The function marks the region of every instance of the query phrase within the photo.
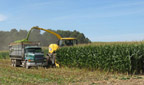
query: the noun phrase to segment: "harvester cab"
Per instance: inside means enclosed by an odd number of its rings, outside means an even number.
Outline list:
[[[47,56],[48,60],[48,62],[57,67],[59,67],[59,64],[56,63],[56,58],[55,60],[56,56],[56,52],[60,47],[67,46],[72,46],[77,44],[77,42],[76,38],[60,38],[62,39],[58,40],[58,44],[50,44],[48,48],[49,48],[49,52]]]
[[[77,44],[78,44],[77,39],[75,38],[60,38],[62,39],[58,41],[58,45],[61,47],[66,46],[73,46]]]

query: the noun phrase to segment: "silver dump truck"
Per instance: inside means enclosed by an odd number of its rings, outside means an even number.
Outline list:
[[[9,48],[9,55],[11,59],[11,63],[13,67],[22,66],[28,69],[31,67],[36,66],[45,66],[46,64],[46,58],[44,57],[44,53],[43,53],[41,48],[39,44],[40,43],[30,42],[21,42],[19,43],[10,43]]]

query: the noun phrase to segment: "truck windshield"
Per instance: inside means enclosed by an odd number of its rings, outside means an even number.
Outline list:
[[[26,49],[26,53],[27,52],[37,53],[42,52],[42,49],[40,48],[30,48]]]

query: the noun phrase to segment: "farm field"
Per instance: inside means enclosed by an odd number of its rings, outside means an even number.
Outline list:
[[[14,0],[0,0],[0,64],[0,85],[144,85],[144,21],[144,0],[20,0],[22,1]]]
[[[36,68],[26,69],[22,67],[18,67],[16,68],[11,66],[10,64],[10,60],[8,57],[8,53],[7,51],[4,51],[0,52],[0,85],[41,85],[69,85],[67,84],[72,85],[126,85],[124,84],[131,85],[143,85],[144,83],[144,75],[140,73],[141,74],[130,74],[127,72],[122,72],[124,71],[128,71],[125,69],[119,72],[114,70],[113,71],[96,68],[92,69],[93,67],[87,69],[87,65],[86,65],[83,63],[78,66],[76,64],[78,63],[71,64],[74,66],[70,66],[70,63],[64,62],[60,60],[64,58],[67,56],[64,56],[59,60],[60,64],[64,64],[59,68],[48,68],[48,69],[40,67],[38,69]],[[131,44],[133,49],[135,47],[134,43],[135,44],[137,49],[141,49],[143,46],[144,45],[140,45],[140,48],[139,45],[140,44],[144,43],[142,42],[131,42],[121,43],[123,42],[119,43],[92,43],[90,47],[92,46],[103,45],[128,44],[126,45]],[[64,48],[60,51],[59,49],[59,53],[65,49],[67,49],[68,48]],[[73,53],[76,48],[75,47],[73,48],[72,46]],[[82,50],[78,48],[78,50],[82,51],[83,49]],[[87,45],[82,45],[82,47],[85,46]],[[69,51],[70,50],[67,50],[67,54]],[[140,53],[138,54],[141,54],[141,52],[139,51]],[[84,67],[82,66],[80,65],[84,65]],[[83,58],[81,57],[80,57],[81,59]],[[93,49],[92,47],[91,49]],[[89,58],[91,58],[90,56]],[[79,67],[80,66],[82,67]]]
[[[12,84],[10,85],[57,85],[55,84],[62,85],[68,85],[66,84],[75,85],[98,85],[96,84],[105,85],[107,84],[112,85],[112,84],[115,85],[115,84],[120,85],[122,84],[123,85],[126,83],[128,84],[126,85],[143,85],[144,83],[144,76],[142,75],[130,75],[117,73],[113,73],[104,71],[97,70],[93,71],[85,70],[87,69],[69,68],[65,67],[57,68],[49,68],[47,69],[39,67],[38,69],[34,68],[30,69],[26,69],[22,67],[19,67],[15,68],[10,65],[10,60],[8,59],[1,59],[0,62],[0,84],[8,85]]]

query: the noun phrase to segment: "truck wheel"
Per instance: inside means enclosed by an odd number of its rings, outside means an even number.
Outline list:
[[[16,62],[16,60],[13,60],[13,67],[17,67]]]
[[[16,60],[11,60],[11,64],[13,67],[17,67],[16,62]]]
[[[25,64],[26,69],[30,69],[30,66],[27,65],[27,60]]]
[[[20,66],[21,62],[22,61],[12,59],[11,61],[11,65],[14,67],[16,67]]]

